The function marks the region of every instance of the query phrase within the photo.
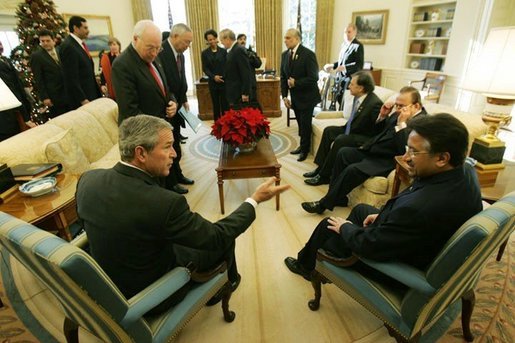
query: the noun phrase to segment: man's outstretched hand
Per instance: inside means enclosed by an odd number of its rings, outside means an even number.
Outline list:
[[[290,185],[283,185],[275,186],[276,178],[272,177],[257,187],[255,191],[250,198],[254,199],[258,203],[268,200],[281,193],[285,191],[291,187]]]

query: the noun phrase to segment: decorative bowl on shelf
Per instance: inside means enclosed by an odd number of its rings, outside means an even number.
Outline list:
[[[420,64],[419,61],[415,60],[413,61],[411,61],[410,66],[410,68],[414,69],[418,69]]]
[[[25,195],[33,197],[37,197],[55,191],[55,186],[57,182],[55,177],[43,177],[45,178],[36,179],[23,184],[19,187],[19,191]]]
[[[415,36],[421,38],[419,37],[423,37],[425,33],[425,30],[421,29],[419,29],[415,31]]]

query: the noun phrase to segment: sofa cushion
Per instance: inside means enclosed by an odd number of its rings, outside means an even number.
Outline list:
[[[109,98],[99,98],[81,107],[80,109],[89,113],[94,116],[106,131],[114,145],[118,142],[118,107],[115,101]]]
[[[387,178],[385,177],[373,177],[366,180],[363,185],[366,189],[375,194],[386,194],[388,191],[389,182]]]
[[[91,168],[89,169],[105,169],[113,167],[115,164],[121,160],[119,149],[119,145],[115,144],[102,158],[95,162],[91,164]]]
[[[58,162],[62,164],[64,172],[77,174],[81,174],[90,168],[90,164],[85,155],[82,149],[78,143],[71,130],[65,130],[47,141],[44,148],[46,156],[49,162]]]

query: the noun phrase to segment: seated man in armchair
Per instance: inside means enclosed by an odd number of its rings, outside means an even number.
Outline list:
[[[284,262],[292,272],[309,279],[315,266],[317,250],[322,248],[334,256],[345,258],[352,254],[379,261],[396,260],[406,263],[423,270],[429,265],[448,240],[463,223],[482,209],[481,195],[475,170],[468,164],[464,164],[468,148],[468,133],[466,127],[457,119],[451,115],[442,113],[431,116],[423,116],[412,121],[408,125],[411,131],[403,158],[409,166],[409,173],[415,180],[412,185],[397,196],[389,200],[381,211],[364,203],[353,208],[347,219],[335,217],[326,218],[320,222],[303,249],[298,254],[297,260],[288,256]]]

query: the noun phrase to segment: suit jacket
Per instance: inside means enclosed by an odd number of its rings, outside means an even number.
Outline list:
[[[302,45],[299,45],[295,54],[292,58],[291,66],[289,60],[289,50],[283,51],[281,59],[281,91],[282,97],[288,96],[288,91],[291,95],[292,109],[297,110],[307,109],[316,106],[321,100],[320,93],[317,85],[318,79],[318,63],[315,54],[310,50]],[[295,87],[289,89],[287,82],[290,77],[295,78]]]
[[[227,54],[224,72],[224,76],[226,97],[229,104],[236,104],[241,103],[241,99],[242,95],[252,96],[251,91],[251,78],[255,78],[255,74],[251,67],[244,47],[236,43]]]
[[[167,105],[170,100],[175,101],[175,99],[168,89],[164,71],[158,58],[152,63],[156,67],[163,82],[165,90],[165,95],[151,73],[148,64],[142,60],[134,48],[131,43],[115,60],[112,69],[112,80],[116,96],[116,100],[119,110],[119,125],[125,118],[141,114],[146,114],[151,115],[165,119]]]
[[[215,75],[223,76],[227,55],[227,53],[225,49],[219,46],[216,53],[212,52],[210,47],[209,47],[202,51],[201,57],[202,65],[202,70],[208,77],[209,86],[218,89],[224,89],[224,83],[218,83],[213,80]]]
[[[422,269],[426,269],[448,240],[465,221],[482,210],[481,194],[476,174],[471,165],[465,164],[449,171],[443,172],[423,179],[415,180],[412,186],[388,201],[380,212],[374,223],[364,229],[360,223],[353,224],[349,223],[343,224],[340,234],[346,246],[353,252],[360,256],[377,260],[398,260]]]
[[[140,170],[119,163],[112,168],[92,170],[83,174],[78,183],[76,195],[78,215],[83,224],[88,236],[91,254],[119,288],[126,297],[130,297],[140,291],[176,266],[176,259],[172,249],[172,244],[203,250],[219,250],[226,249],[233,243],[235,238],[246,230],[255,218],[255,211],[252,205],[245,202],[231,214],[215,223],[209,221],[191,211],[185,198],[181,195],[160,187],[150,175]]]
[[[383,103],[379,97],[374,93],[370,92],[364,99],[357,109],[353,119],[351,123],[350,133],[365,136],[372,137],[380,132],[376,122],[380,109]],[[348,123],[344,126],[344,131],[345,129]]]
[[[177,110],[179,110],[183,103],[188,101],[186,93],[188,88],[184,65],[184,59],[181,61],[183,66],[180,75],[177,65],[177,61],[174,54],[168,39],[162,42],[162,46],[163,50],[158,54],[162,65],[170,92],[174,95],[177,102]],[[174,127],[180,127],[179,126],[185,127],[185,122],[181,115],[176,115],[172,118],[171,122]]]
[[[67,106],[67,101],[64,83],[64,73],[61,65],[54,60],[46,50],[40,48],[31,55],[31,69],[34,75],[36,92],[41,100],[50,99],[55,106]]]
[[[88,55],[82,46],[69,34],[60,46],[59,52],[59,56],[64,73],[64,80],[69,104],[73,110],[80,107],[83,100],[87,100],[91,101],[101,97],[101,93],[95,77],[93,60]]]
[[[362,43],[355,37],[344,52],[340,52],[339,60],[333,63],[333,67],[335,70],[338,66],[342,65],[346,66],[346,72],[344,75],[345,77],[349,77],[356,72],[363,69],[364,61],[364,48]]]
[[[365,153],[366,157],[361,162],[354,164],[358,169],[370,176],[376,176],[385,175],[395,168],[395,163],[394,156],[405,154],[405,148],[410,130],[406,128],[396,131],[395,127],[397,122],[398,112],[387,118],[386,126],[383,131],[371,139],[358,149]],[[426,109],[422,109],[416,116],[421,115],[427,115]]]

